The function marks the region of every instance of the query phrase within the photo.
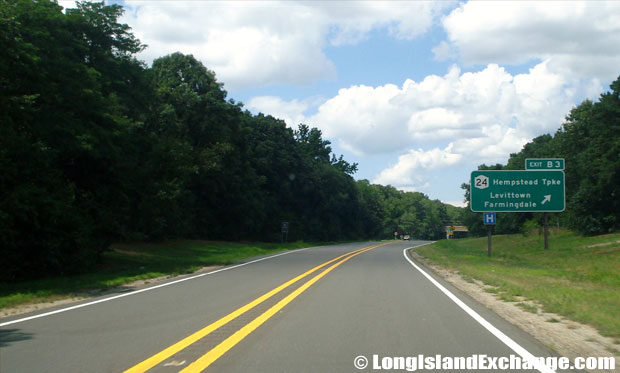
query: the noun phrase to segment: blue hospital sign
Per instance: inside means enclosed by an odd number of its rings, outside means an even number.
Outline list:
[[[485,225],[495,225],[496,223],[496,213],[494,212],[485,212],[484,215],[483,219]]]

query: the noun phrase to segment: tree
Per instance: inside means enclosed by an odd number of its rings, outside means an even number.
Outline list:
[[[567,170],[566,180],[569,211],[568,220],[570,225],[586,234],[600,234],[620,229],[620,219],[616,216],[620,205],[617,197],[620,193],[620,163],[619,159],[620,147],[618,140],[620,136],[620,78],[611,84],[611,92],[602,94],[598,103],[586,101],[572,110],[555,138],[558,143],[559,153],[566,158]]]
[[[10,269],[1,272],[10,279],[26,275],[52,273],[68,273],[88,269],[112,240],[118,239],[122,227],[125,166],[131,158],[130,133],[137,124],[132,112],[119,98],[130,96],[120,88],[139,89],[131,74],[141,75],[141,65],[130,57],[139,49],[139,42],[126,36],[127,27],[116,22],[122,11],[118,6],[106,7],[101,3],[81,4],[77,10],[63,14],[60,6],[52,2],[20,0],[0,3],[2,36],[8,47],[0,54],[2,111],[3,141],[1,160],[3,204],[0,208],[2,230],[9,237],[3,246]],[[115,64],[123,67],[115,70],[108,68]]]

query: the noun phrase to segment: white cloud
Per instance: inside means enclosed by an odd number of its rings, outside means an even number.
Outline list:
[[[432,75],[419,82],[407,79],[401,88],[390,84],[378,87],[356,86],[340,90],[337,95],[320,106],[316,114],[306,118],[308,124],[319,127],[328,138],[337,139],[346,147],[360,155],[396,152],[409,148],[441,146],[453,141],[455,148],[472,151],[474,146],[486,146],[480,153],[492,155],[500,152],[504,158],[511,152],[518,151],[523,143],[544,132],[552,132],[557,129],[572,105],[574,92],[562,76],[550,72],[544,62],[531,69],[529,73],[513,76],[497,65],[489,65],[481,71],[461,73],[460,68],[454,67],[443,77]]]
[[[454,59],[458,57],[458,52],[454,46],[444,40],[442,41],[436,46],[431,49],[436,59],[441,61],[450,59]]]
[[[509,154],[520,150],[522,146],[536,136],[557,130],[572,106],[577,92],[590,90],[595,93],[601,82],[568,80],[548,68],[548,61],[543,61],[524,74],[512,75],[500,66],[492,64],[477,72],[463,72],[455,65],[443,76],[432,75],[419,82],[407,79],[401,87],[390,84],[376,87],[354,86],[339,90],[338,94],[320,104],[314,115],[304,115],[309,107],[297,101],[286,102],[275,98],[262,98],[251,102],[253,110],[281,114],[283,118],[292,118],[296,122],[303,122],[321,129],[325,137],[360,156],[396,153],[402,154],[395,165],[384,170],[375,177],[375,182],[393,185],[405,189],[421,190],[435,167],[452,168],[465,164],[469,167],[482,163],[506,162]]]
[[[400,107],[392,102],[392,98],[396,97],[401,91],[397,86],[389,84],[381,87],[357,86],[339,90],[338,95],[328,100],[318,108],[317,114],[307,119],[310,125],[319,127],[327,137],[337,139],[342,146],[358,155],[387,152],[405,147],[409,142],[404,124],[407,120],[407,113],[399,111]]]
[[[367,37],[369,32],[376,29],[385,29],[396,38],[411,39],[429,30],[440,10],[451,4],[444,2],[437,3],[425,2],[380,2],[366,1],[358,2],[342,1],[338,2],[236,1],[221,2],[207,1],[154,1],[128,0],[124,3],[128,10],[122,21],[131,26],[136,36],[150,47],[139,56],[149,62],[155,58],[178,51],[187,54],[192,54],[218,75],[218,79],[226,84],[228,90],[268,85],[289,83],[301,85],[335,76],[335,67],[322,50],[327,46],[357,43]]]
[[[362,1],[358,2],[344,1],[331,1],[327,2],[316,2],[316,6],[329,18],[331,33],[329,40],[332,45],[336,45],[356,43],[364,39],[371,30],[378,28],[386,28],[391,35],[399,39],[410,40],[426,32],[432,25],[434,20],[442,10],[452,5],[450,2],[404,2],[394,3],[383,1]]]
[[[74,0],[58,0],[57,3],[65,9],[69,9],[76,8],[76,1]]]
[[[293,100],[288,102],[273,96],[262,96],[253,98],[245,105],[248,109],[257,113],[261,112],[274,117],[285,121],[289,127],[295,127],[296,125],[305,121],[305,117],[303,113],[309,108],[308,102]]]
[[[611,80],[617,76],[620,63],[620,2],[614,1],[518,1],[484,2],[470,1],[455,9],[442,20],[450,43],[442,42],[434,50],[436,57],[442,59],[453,57],[447,51],[457,50],[466,64],[479,63],[519,64],[534,60],[547,60],[549,69],[564,75]]]
[[[445,204],[449,204],[456,207],[467,207],[467,203],[461,200],[462,201],[441,201]]]
[[[422,149],[414,150],[410,150],[406,153],[399,156],[396,164],[382,171],[373,181],[374,183],[397,186],[404,190],[417,191],[426,189],[429,185],[427,179],[429,172],[445,167],[455,165],[461,161],[462,155],[453,153],[453,144],[449,144],[445,149],[436,148],[426,151]]]
[[[322,51],[324,35],[316,31],[320,18],[314,16],[304,17],[301,7],[286,3],[186,1],[128,1],[127,5],[133,9],[124,20],[133,28],[137,37],[149,46],[140,57],[150,62],[155,58],[178,51],[187,54],[192,54],[218,75],[218,80],[226,83],[226,88],[253,87],[273,83],[286,83],[305,84],[322,77],[328,77],[334,74],[334,67]],[[303,23],[307,27],[297,27]]]
[[[482,135],[478,137],[462,138],[455,142],[454,150],[459,154],[465,155],[470,162],[481,163],[505,163],[510,153],[517,152],[521,149],[524,144],[531,140],[533,136],[525,136],[516,129],[499,125],[490,126],[482,128]]]

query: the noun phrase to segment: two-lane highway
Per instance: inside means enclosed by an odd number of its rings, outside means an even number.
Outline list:
[[[404,248],[420,245],[424,242],[371,242],[310,248],[290,252],[208,274],[130,294],[37,318],[19,317],[0,319],[0,372],[192,372],[201,370],[228,372],[336,372],[359,371],[353,364],[359,356],[368,360],[367,372],[373,369],[373,357],[402,357],[423,356],[466,357],[475,355],[502,356],[551,356],[551,352],[532,338],[444,283],[427,275],[404,254]]]

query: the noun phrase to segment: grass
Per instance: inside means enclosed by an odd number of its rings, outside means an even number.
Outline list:
[[[520,302],[520,303],[515,304],[528,312],[536,314],[538,310],[539,309],[535,306],[528,304]]]
[[[611,353],[617,356],[618,355],[620,355],[620,350],[616,349],[612,347],[606,347],[606,350]]]
[[[506,293],[501,293],[499,297],[502,300],[506,302],[518,302],[519,299],[513,295]]]
[[[247,258],[310,246],[311,244],[300,242],[282,244],[270,243],[242,243],[187,240],[152,244],[141,243],[131,244],[119,244],[111,246],[110,250],[104,253],[101,262],[97,268],[89,273],[81,275],[50,278],[12,284],[0,284],[0,309],[19,305],[51,301],[83,294],[94,289],[108,289],[139,280],[146,280],[157,277],[190,273],[204,266],[233,264]]]
[[[620,234],[613,234],[591,237],[582,237],[568,230],[551,230],[549,250],[543,250],[543,236],[535,235],[499,235],[493,237],[493,258],[487,258],[487,238],[444,240],[415,250],[421,255],[429,259],[431,263],[451,268],[458,271],[464,276],[478,280],[496,288],[492,291],[499,294],[503,299],[512,300],[520,296],[534,301],[541,306],[543,311],[559,314],[569,319],[594,326],[601,334],[620,339],[620,262]]]

